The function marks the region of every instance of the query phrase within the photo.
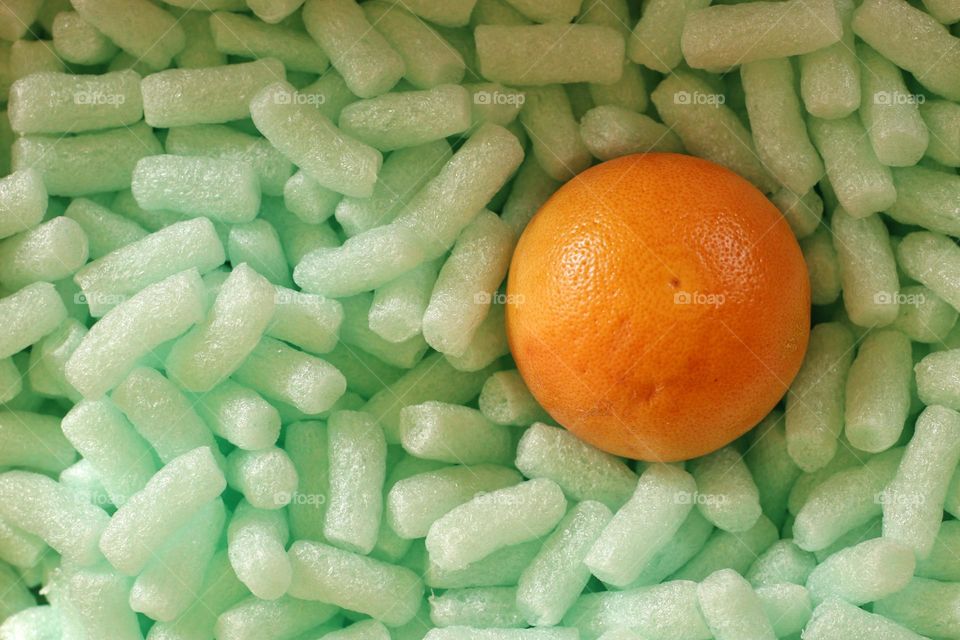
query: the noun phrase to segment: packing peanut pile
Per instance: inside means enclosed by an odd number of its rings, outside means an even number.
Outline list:
[[[959,0],[0,0],[0,640],[915,640],[960,637],[960,20]],[[587,269],[521,271],[563,238],[585,239],[608,211],[589,203],[678,212],[696,197],[707,208],[720,185],[771,218],[744,249],[703,236],[692,250],[782,279],[776,303],[802,312],[736,314],[737,291],[685,289],[678,279],[663,312],[715,326],[734,317],[744,321],[743,346],[765,335],[770,351],[791,350],[779,369],[715,347],[715,331],[674,332],[674,344],[690,362],[707,351],[738,372],[748,360],[776,397],[746,405],[737,430],[690,432],[652,418],[683,413],[701,421],[739,398],[736,384],[716,388],[710,397],[679,381],[640,393],[631,382],[603,388],[604,403],[640,403],[667,394],[670,411],[651,412],[641,433],[625,424],[594,440],[590,406],[552,401],[602,363],[634,365],[647,377],[676,364],[647,356],[668,326],[624,302],[616,280],[602,288],[576,286]],[[600,332],[552,323],[535,305],[572,291],[570,303]],[[614,244],[618,265],[656,264],[640,244]],[[603,325],[606,309],[634,309],[643,322]],[[667,243],[675,228],[666,216],[645,228]],[[620,166],[625,176],[598,193],[592,180]],[[796,255],[753,249],[774,239]],[[551,357],[534,357],[537,339],[557,347]]]

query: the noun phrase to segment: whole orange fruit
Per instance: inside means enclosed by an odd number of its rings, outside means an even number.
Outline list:
[[[626,156],[591,167],[560,188],[535,215],[518,242],[508,277],[506,320],[510,346],[521,375],[538,401],[562,426],[600,449],[629,458],[662,461],[684,460],[711,452],[733,441],[761,420],[779,402],[801,365],[809,336],[810,293],[806,268],[798,244],[778,209],[745,179],[710,161],[679,154],[654,153]]]

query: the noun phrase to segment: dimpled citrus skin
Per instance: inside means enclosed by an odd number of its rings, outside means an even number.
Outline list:
[[[626,156],[597,165],[573,178],[545,203],[522,234],[513,257],[507,287],[507,334],[519,371],[537,400],[559,423],[584,440],[610,453],[642,460],[677,461],[699,456],[724,446],[754,426],[777,404],[800,367],[809,337],[810,295],[807,273],[797,241],[775,206],[743,178],[709,161],[679,154],[654,153]]]

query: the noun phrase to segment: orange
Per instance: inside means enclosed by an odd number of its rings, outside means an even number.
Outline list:
[[[810,293],[806,267],[796,240],[777,208],[745,179],[709,161],[679,154],[653,153],[622,157],[591,167],[560,188],[535,215],[517,243],[508,278],[506,319],[509,343],[519,371],[535,397],[555,420],[586,442],[616,455],[651,461],[677,461],[703,455],[728,444],[754,426],[779,402],[801,365],[810,332]]]

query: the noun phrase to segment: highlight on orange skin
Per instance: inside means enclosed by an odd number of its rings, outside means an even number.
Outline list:
[[[518,242],[508,277],[507,334],[517,367],[534,396],[555,420],[582,439],[606,451],[630,458],[654,461],[686,460],[719,449],[757,424],[780,400],[800,367],[810,332],[810,292],[806,267],[794,235],[776,207],[745,179],[710,161],[680,154],[650,153],[617,158],[585,170],[557,191],[533,218]]]

